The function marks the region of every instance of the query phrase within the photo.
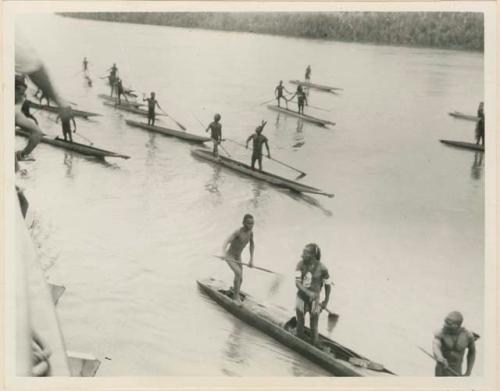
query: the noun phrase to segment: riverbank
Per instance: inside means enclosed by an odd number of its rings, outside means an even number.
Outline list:
[[[96,13],[61,13],[62,16],[105,21],[157,25],[202,29],[245,32],[336,41],[440,48],[482,51],[484,46],[484,19],[482,13],[434,12],[408,12],[404,13],[372,12],[306,13],[190,13],[183,12],[159,13],[133,13],[100,12]]]

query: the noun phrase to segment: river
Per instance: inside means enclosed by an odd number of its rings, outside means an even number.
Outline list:
[[[243,290],[261,299],[293,310],[295,297],[294,268],[306,243],[318,242],[335,284],[330,308],[341,315],[331,337],[403,376],[432,376],[434,363],[416,347],[431,349],[433,333],[441,326],[445,315],[456,308],[464,313],[466,328],[484,333],[484,164],[481,154],[444,146],[438,139],[474,140],[474,123],[451,118],[447,112],[457,110],[473,114],[483,97],[483,54],[474,52],[368,45],[239,33],[89,21],[42,14],[22,16],[20,26],[42,57],[61,92],[79,108],[103,114],[92,121],[77,120],[76,141],[91,140],[97,146],[132,156],[130,160],[109,159],[106,164],[42,144],[33,153],[37,161],[23,164],[28,173],[18,179],[31,204],[32,230],[48,280],[67,286],[57,308],[68,349],[93,353],[103,361],[98,376],[325,376],[329,373],[226,312],[199,291],[195,280],[212,276],[231,282],[230,268],[215,258],[227,236],[240,226],[244,213],[255,215],[255,264],[286,275],[277,293],[270,295],[273,275],[245,268]],[[200,134],[216,112],[222,115],[223,136],[243,143],[262,119],[269,121],[265,129],[273,157],[308,173],[301,181],[335,194],[334,198],[294,195],[193,158],[187,143],[127,126],[124,119],[137,117],[103,105],[97,94],[110,91],[101,77],[115,61],[125,84],[141,92],[155,91],[162,108],[191,132]],[[269,111],[263,102],[272,98],[275,85],[281,78],[290,91],[295,88],[286,81],[301,78],[308,63],[312,68],[312,81],[343,88],[337,95],[310,90],[309,103],[324,110],[308,108],[310,114],[336,122],[334,127],[323,128]],[[52,115],[36,112],[45,132],[56,135],[61,132]],[[249,160],[249,153],[235,143],[225,142],[224,147],[233,158]],[[264,168],[292,179],[297,173],[266,159]],[[83,57],[88,57],[94,87],[85,86],[80,70]],[[483,348],[480,338],[474,375],[483,374]],[[164,117],[160,123],[175,128],[175,123]],[[325,316],[319,327],[328,336]]]

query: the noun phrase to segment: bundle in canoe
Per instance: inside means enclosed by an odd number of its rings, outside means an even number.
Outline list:
[[[452,112],[450,112],[449,115],[455,118],[467,120],[475,122],[479,121],[479,117],[471,115],[469,115],[456,111]]]
[[[187,141],[195,143],[201,143],[212,140],[210,138],[193,134],[164,127],[148,125],[148,124],[131,120],[126,120],[126,123],[131,126],[138,127],[147,130],[165,135],[175,137]]]
[[[43,110],[48,111],[54,113],[59,113],[60,110],[59,107],[43,105],[33,102],[31,102],[31,107],[34,108]],[[96,116],[100,116],[101,114],[90,112],[79,110],[72,108],[72,114],[76,117],[81,117],[86,119],[90,117]]]
[[[148,111],[143,109],[125,104],[119,104],[108,102],[103,102],[104,105],[116,108],[117,109],[145,116],[148,116]],[[157,113],[155,113],[155,116],[163,116],[163,114]]]
[[[45,143],[68,150],[74,151],[87,156],[91,156],[96,158],[103,159],[107,157],[114,157],[118,158],[129,159],[129,156],[102,149],[87,145],[74,142],[65,141],[64,139],[60,139],[59,137],[51,138],[45,135],[41,138],[41,143]],[[18,128],[16,130],[16,135],[25,137],[29,137],[29,132]]]
[[[269,335],[283,344],[314,362],[336,376],[375,376],[382,377],[395,375],[380,364],[374,362],[362,356],[348,348],[320,334],[320,341],[321,349],[312,345],[306,340],[298,339],[293,331],[293,320],[287,312],[278,307],[258,302],[249,295],[242,292],[239,293],[244,304],[238,305],[230,296],[229,286],[223,282],[211,278],[201,281],[197,281],[199,288],[217,303],[238,318]],[[310,331],[306,329],[306,335]]]
[[[200,149],[192,149],[191,152],[194,156],[216,163],[233,170],[252,177],[266,182],[279,187],[284,188],[301,193],[309,193],[313,194],[324,195],[331,198],[335,195],[324,192],[319,189],[297,182],[293,181],[271,173],[252,169],[251,166],[224,156],[214,157],[211,151]]]
[[[315,83],[308,82],[297,80],[290,80],[289,82],[292,84],[298,85],[302,85],[302,86],[316,89],[327,92],[334,92],[337,90],[342,90],[342,88],[335,87],[323,85]]]
[[[455,141],[451,140],[440,140],[441,143],[452,146],[467,149],[479,151],[483,151],[484,153],[484,145],[477,144],[468,142]]]
[[[98,97],[105,100],[109,102],[117,103],[117,99],[116,97],[112,97],[108,95],[104,94],[98,94]],[[144,106],[144,104],[137,102],[127,101],[123,99],[122,101],[121,99],[121,104],[136,107]]]
[[[335,123],[330,121],[321,119],[319,118],[304,114],[300,114],[297,112],[283,107],[279,107],[276,105],[268,105],[267,107],[272,110],[277,111],[283,113],[287,115],[293,116],[304,120],[315,124],[321,126],[331,125],[335,125]]]

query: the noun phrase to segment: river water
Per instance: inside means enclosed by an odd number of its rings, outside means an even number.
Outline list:
[[[228,267],[210,255],[219,253],[224,239],[240,225],[244,213],[255,215],[255,264],[283,273],[286,277],[275,295],[269,293],[275,279],[269,274],[245,269],[243,290],[261,299],[294,310],[294,268],[306,243],[318,242],[335,283],[330,308],[341,315],[331,337],[399,374],[409,376],[432,376],[434,364],[416,346],[431,348],[432,337],[447,312],[457,309],[465,314],[465,326],[481,334],[484,326],[484,163],[480,154],[443,146],[438,139],[473,140],[474,123],[451,118],[446,114],[454,109],[473,114],[483,97],[483,55],[470,52],[355,44],[248,34],[88,21],[50,15],[23,15],[21,26],[41,55],[61,92],[82,109],[103,114],[94,121],[79,120],[76,141],[91,140],[97,146],[130,155],[130,160],[109,159],[106,164],[42,144],[34,152],[37,161],[23,164],[28,174],[18,179],[31,203],[32,232],[49,280],[67,286],[57,308],[68,349],[93,353],[103,361],[98,376],[324,376],[328,373],[257,330],[239,321],[199,292],[195,280],[212,276],[229,282],[233,279]],[[188,144],[127,126],[123,120],[134,116],[103,105],[97,94],[109,92],[101,77],[115,61],[124,82],[141,92],[155,91],[163,109],[194,133],[204,133],[195,115],[205,126],[216,112],[222,113],[223,136],[243,142],[262,119],[269,121],[265,129],[273,156],[308,173],[301,181],[336,194],[334,199],[319,196],[299,197],[195,159]],[[312,66],[312,81],[344,88],[337,95],[310,91],[310,104],[329,111],[310,108],[308,113],[336,122],[335,127],[323,128],[280,115],[259,104],[272,98],[278,80],[301,79],[308,64]],[[60,131],[51,115],[36,113],[46,133],[57,135]],[[94,86],[86,87],[79,72],[84,55],[88,57]],[[227,141],[223,147],[235,158],[249,160],[248,151]],[[295,173],[266,159],[264,168],[293,179]],[[482,340],[479,340],[475,375],[483,373]],[[328,335],[325,318],[321,320],[320,330]],[[176,127],[167,117],[160,123]]]

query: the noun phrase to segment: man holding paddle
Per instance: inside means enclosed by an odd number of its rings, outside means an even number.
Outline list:
[[[297,289],[296,305],[297,327],[297,337],[304,339],[305,314],[309,312],[312,342],[313,346],[318,344],[318,331],[319,315],[322,309],[326,309],[330,297],[331,289],[329,271],[325,265],[320,262],[321,256],[321,250],[317,244],[312,243],[305,246],[302,255],[302,260],[296,265],[296,276],[295,281]],[[325,299],[320,303],[320,294],[324,285],[325,291]]]
[[[275,95],[277,100],[277,104],[279,108],[280,106],[280,100],[283,99],[284,99],[286,104],[287,104],[287,100],[283,93],[283,91],[290,93],[284,86],[282,80],[280,80],[279,84],[276,86],[275,91]]]
[[[218,158],[218,145],[221,143],[222,139],[222,127],[220,123],[221,115],[217,113],[217,114],[214,115],[214,121],[208,125],[208,126],[205,131],[208,132],[209,129],[211,132],[211,138],[213,142],[213,155]]]
[[[304,104],[308,105],[307,97],[303,90],[303,87],[300,85],[298,85],[295,93],[289,100],[289,101],[293,99],[296,95],[297,97],[298,109],[298,113],[300,114],[304,114]]]
[[[66,115],[62,116],[58,115],[56,119],[56,123],[58,123],[59,119],[61,119],[61,123],[64,140],[67,141],[67,138],[69,138],[69,142],[73,142],[72,138],[71,129],[71,121],[73,122],[73,126],[74,126],[73,132],[76,132],[76,124],[73,113],[72,112],[71,106],[67,106],[67,110]]]
[[[262,120],[261,125],[257,126],[254,133],[247,138],[246,143],[246,147],[248,150],[248,144],[253,138],[253,151],[251,159],[251,166],[252,170],[255,170],[255,162],[258,161],[259,171],[262,171],[262,146],[265,145],[267,150],[267,155],[269,159],[271,158],[269,146],[267,137],[262,134],[263,129],[267,122],[267,121]]]
[[[470,376],[474,365],[476,353],[475,342],[476,336],[471,332],[462,327],[463,317],[461,313],[457,311],[453,311],[446,316],[443,327],[434,334],[433,349],[434,357],[437,363],[435,369],[435,376],[441,377],[458,376]],[[467,357],[467,366],[465,374],[462,375],[462,364],[466,349],[468,350]]]
[[[143,97],[143,102],[146,101],[148,102],[148,125],[154,126],[155,124],[155,108],[157,107],[161,110],[162,110],[158,102],[155,97],[155,92],[151,92],[150,97],[151,98],[145,98],[144,94]]]
[[[246,214],[243,218],[242,227],[238,229],[224,242],[222,250],[223,250],[224,258],[233,272],[234,273],[233,290],[233,298],[236,303],[241,304],[242,302],[239,294],[242,282],[242,266],[241,255],[243,250],[249,242],[250,259],[248,265],[249,267],[253,267],[253,260],[254,248],[253,233],[254,219],[252,215]]]

